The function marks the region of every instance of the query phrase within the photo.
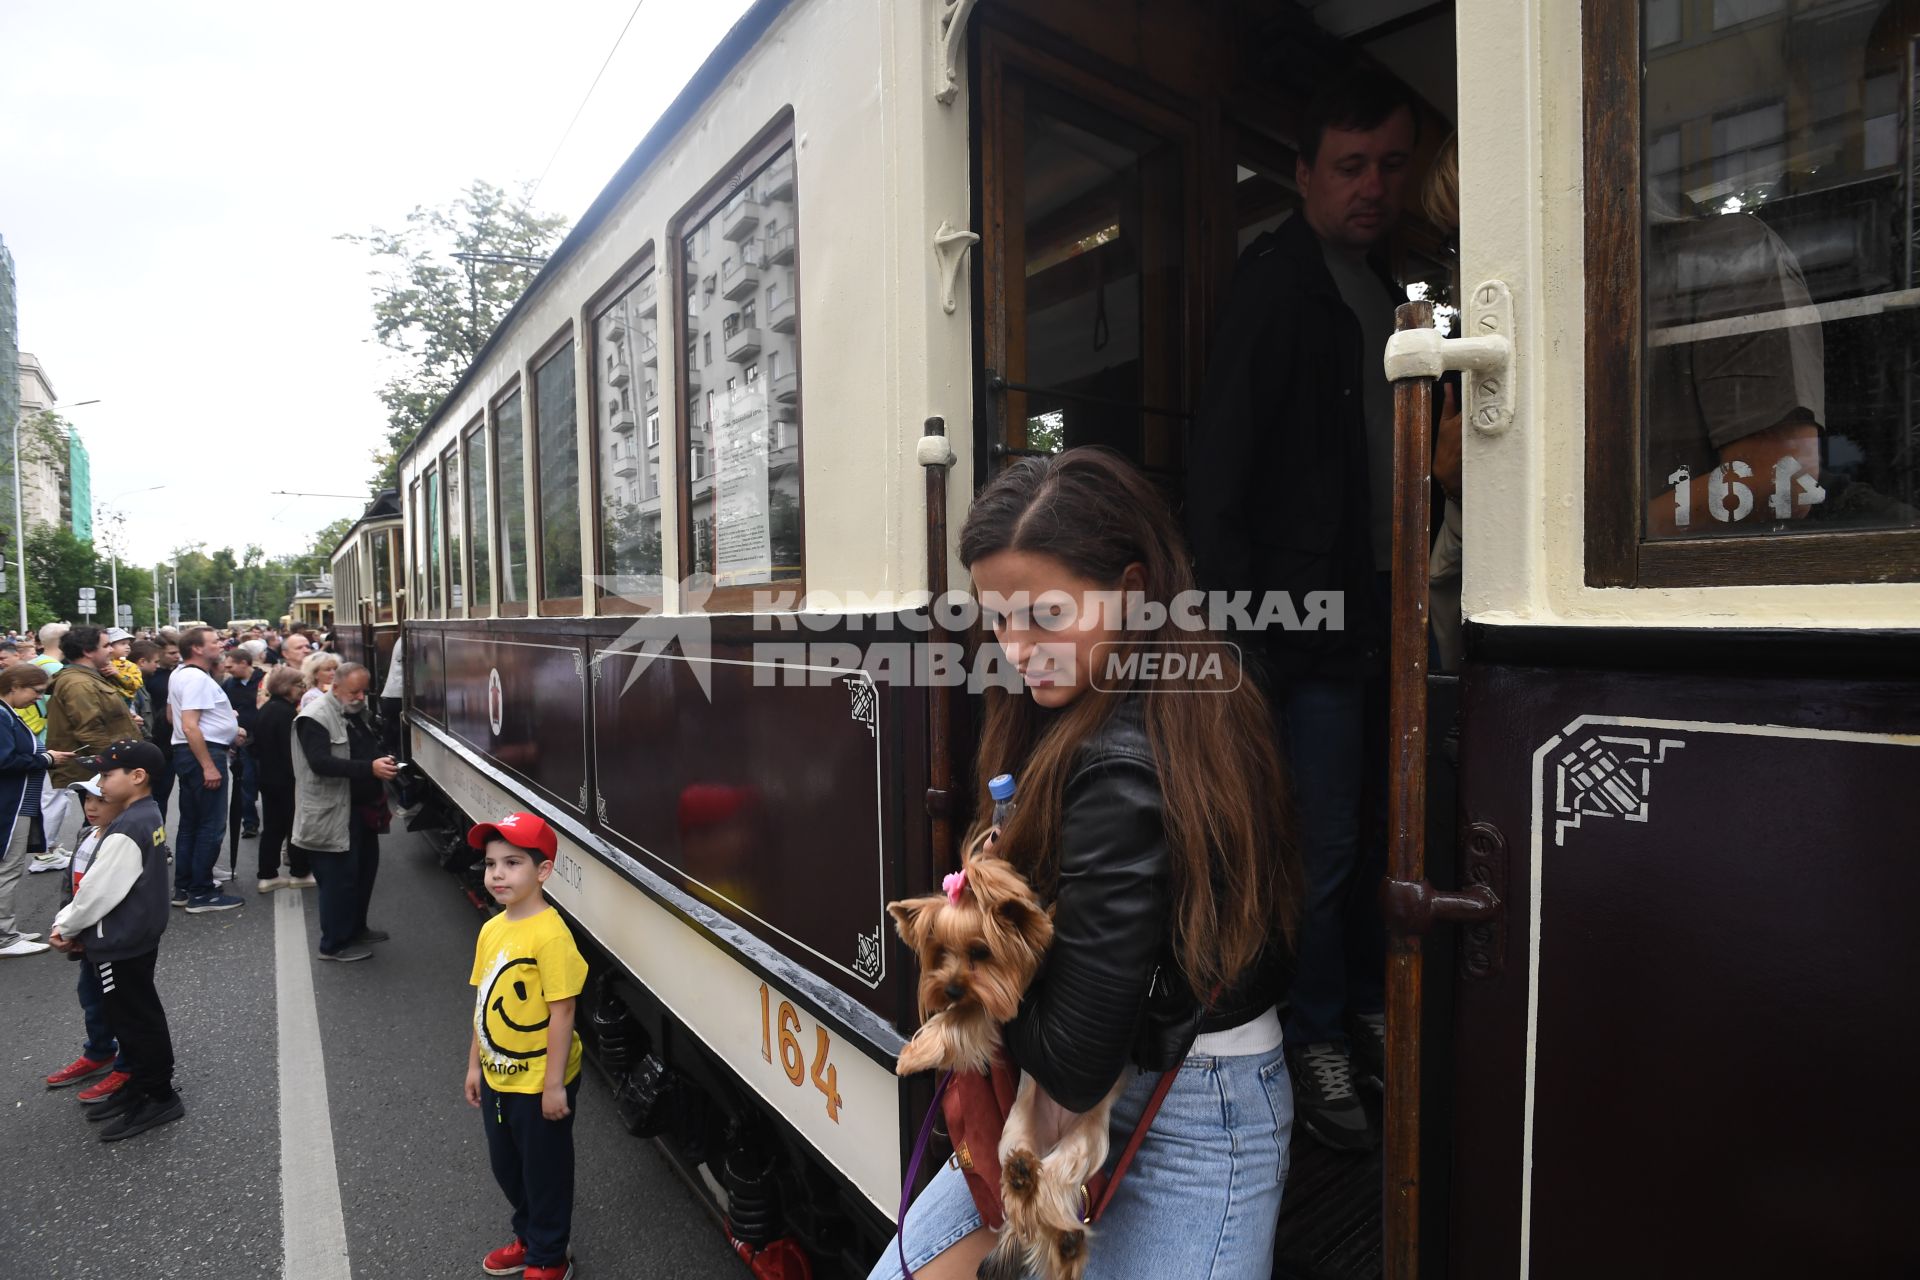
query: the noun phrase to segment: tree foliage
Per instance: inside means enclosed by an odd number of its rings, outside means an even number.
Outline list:
[[[389,415],[386,448],[376,455],[372,491],[393,485],[399,456],[450,392],[501,319],[527,288],[545,257],[566,232],[566,219],[528,210],[525,196],[477,179],[447,205],[414,208],[398,231],[374,226],[367,234],[338,237],[364,247],[374,259],[373,338],[398,358],[399,369],[379,393]],[[459,258],[454,255],[480,255],[505,261]]]

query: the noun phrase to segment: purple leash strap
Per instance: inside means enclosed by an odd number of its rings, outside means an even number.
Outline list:
[[[940,1075],[933,1098],[915,1144],[902,1186],[900,1206],[897,1218],[896,1243],[903,1280],[913,1280],[913,1274],[907,1265],[904,1249],[904,1228],[913,1187],[930,1139],[935,1116],[939,1114],[941,1100],[952,1075],[951,1070]]]

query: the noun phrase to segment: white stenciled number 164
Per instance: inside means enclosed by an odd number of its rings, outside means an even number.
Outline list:
[[[1743,481],[1753,476],[1752,466],[1741,460],[1733,460],[1716,467],[1709,475],[1707,485],[1707,507],[1713,518],[1720,522],[1739,523],[1751,514],[1755,506],[1752,488]],[[1767,503],[1774,519],[1784,520],[1792,518],[1794,506],[1811,507],[1825,500],[1826,492],[1794,455],[1785,455],[1773,467],[1773,490]],[[1691,471],[1683,465],[1666,478],[1673,487],[1676,528],[1689,527],[1692,515]]]

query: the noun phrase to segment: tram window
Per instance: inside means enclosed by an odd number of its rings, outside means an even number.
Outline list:
[[[372,574],[372,592],[376,622],[387,623],[393,621],[392,576],[391,550],[392,538],[388,530],[376,530],[371,540]]]
[[[1920,578],[1920,304],[1920,195],[1900,156],[1898,120],[1914,118],[1905,6],[1862,6],[1840,15],[1774,0],[1712,0],[1708,30],[1700,7],[1645,0],[1622,21],[1590,12],[1588,46],[1597,65],[1587,84],[1604,99],[1589,110],[1589,288],[1635,277],[1644,281],[1638,328],[1606,318],[1619,308],[1598,298],[1590,344],[1589,580],[1606,585],[1841,581]],[[1640,146],[1638,208],[1611,206],[1591,194],[1618,188],[1619,147],[1608,145],[1608,127]],[[1638,387],[1616,372],[1638,369]],[[1628,71],[1610,78],[1600,63]]]
[[[465,616],[463,540],[464,513],[462,505],[462,469],[459,457],[459,447],[457,441],[443,451],[440,470],[445,492],[445,523],[448,553],[447,561],[449,616]]]
[[[535,435],[538,490],[541,604],[543,612],[576,612],[582,589],[581,544],[579,517],[579,471],[572,340],[566,341],[534,370]]]
[[[489,521],[489,498],[487,434],[484,421],[478,421],[467,431],[465,460],[467,539],[469,555],[465,568],[470,611],[474,616],[483,616],[490,612],[492,602]]]
[[[679,480],[690,579],[720,589],[802,581],[803,565],[797,238],[793,147],[785,137],[764,145],[695,206],[679,237],[687,315],[698,314],[699,296],[719,280],[711,308],[721,313],[719,353],[728,370],[717,376],[696,371],[691,327],[687,342],[689,403]],[[702,356],[713,342],[711,313],[700,320]],[[763,362],[781,374],[743,379],[744,369]],[[771,287],[779,301],[761,317],[756,302]],[[721,377],[726,389],[716,402],[713,383]]]
[[[443,618],[447,614],[443,590],[442,564],[443,536],[440,476],[437,468],[429,468],[425,474],[426,492],[425,518],[428,534],[427,557],[430,610],[431,616]]]
[[[411,617],[430,617],[430,601],[427,596],[424,554],[425,540],[422,534],[424,523],[424,509],[421,480],[416,479],[411,483],[408,510],[409,539],[412,551],[408,574],[409,582],[408,612]]]
[[[523,616],[528,610],[526,495],[524,464],[527,451],[521,394],[517,388],[495,405],[496,477],[499,517],[501,596],[499,613],[508,616]]]
[[[628,612],[649,607],[662,596],[662,507],[656,482],[660,444],[657,386],[658,372],[657,277],[649,264],[600,311],[594,321],[595,427],[599,497],[599,608],[604,612]]]
[[[996,48],[991,74],[999,81],[1000,117],[993,122],[985,186],[1003,230],[987,242],[989,302],[988,362],[1005,387],[999,396],[1001,442],[1012,451],[1048,452],[1095,443],[1118,450],[1166,482],[1179,474],[1189,387],[1186,336],[1192,323],[1186,206],[1191,187],[1185,125],[1142,123],[1159,117],[1141,102],[1115,97],[1088,83],[1086,98],[1000,62]]]

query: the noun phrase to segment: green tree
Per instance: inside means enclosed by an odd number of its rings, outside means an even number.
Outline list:
[[[501,187],[477,179],[447,205],[414,208],[399,231],[374,226],[366,235],[346,234],[338,238],[363,246],[374,258],[374,339],[400,358],[401,369],[379,392],[388,413],[388,436],[370,483],[374,492],[394,484],[398,458],[442,402],[506,312],[519,299],[568,225],[563,217],[539,214],[527,209],[524,191],[517,198]]]

